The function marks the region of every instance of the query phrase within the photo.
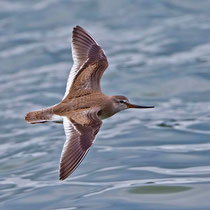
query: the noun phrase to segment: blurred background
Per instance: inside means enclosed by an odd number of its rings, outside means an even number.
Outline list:
[[[55,209],[59,210],[86,209],[156,209],[206,209],[210,209],[210,44],[210,1],[205,0],[201,1],[193,0],[175,1],[165,0],[158,1],[152,0],[105,0],[0,0],[0,209],[16,210],[31,209]],[[72,27],[80,25],[90,32],[105,50],[110,64],[102,79],[102,89],[108,95],[126,95],[133,103],[156,106],[155,110],[127,110],[105,121],[95,143],[82,163],[72,175],[64,182],[58,181],[59,160],[65,138],[62,124],[51,124],[29,125],[23,119],[27,112],[49,106],[58,103],[64,95],[66,82],[72,65],[71,46]]]

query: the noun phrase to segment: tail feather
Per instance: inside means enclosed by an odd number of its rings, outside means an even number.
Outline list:
[[[53,111],[51,107],[49,108],[48,108],[40,110],[27,113],[26,117],[25,115],[25,120],[29,123],[33,124],[38,123],[44,123],[48,121],[51,121],[53,117]]]

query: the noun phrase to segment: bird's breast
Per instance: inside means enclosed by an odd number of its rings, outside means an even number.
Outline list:
[[[110,117],[114,115],[116,113],[114,112],[113,111],[112,106],[108,104],[106,104],[108,105],[104,107],[98,112],[98,116],[100,120],[102,120]]]

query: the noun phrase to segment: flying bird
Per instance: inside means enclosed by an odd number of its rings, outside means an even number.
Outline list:
[[[103,50],[92,36],[80,26],[73,27],[72,40],[72,54],[74,63],[73,65],[68,79],[64,96],[60,103],[50,107],[41,110],[30,112],[25,116],[25,120],[32,124],[50,122],[63,123],[66,139],[63,148],[60,161],[60,180],[66,179],[78,166],[86,155],[92,145],[99,130],[102,124],[102,120],[108,118],[121,111],[130,108],[137,108],[141,109],[150,108],[154,108],[154,106],[143,106],[131,104],[127,98],[127,97],[118,95],[116,96],[108,96],[101,92],[100,80],[104,72],[108,66],[108,62]]]

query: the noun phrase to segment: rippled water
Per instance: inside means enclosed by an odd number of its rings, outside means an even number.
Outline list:
[[[210,2],[206,0],[200,1],[193,0],[177,1],[150,1],[146,0],[134,1],[116,0],[112,1],[82,0],[78,1],[72,0],[26,0],[0,0],[0,9],[0,119],[0,209],[63,209],[190,209],[210,209],[210,46]],[[122,94],[128,96],[130,101],[144,105],[156,105],[155,110],[131,110],[125,111],[105,121],[94,145],[78,169],[64,182],[58,181],[58,168],[61,152],[65,138],[62,124],[53,124],[29,125],[25,123],[24,116],[26,112],[58,103],[63,96],[68,73],[72,65],[70,45],[72,27],[79,24],[89,31],[103,47],[109,60],[110,66],[103,76],[102,83],[104,92],[109,95]]]

